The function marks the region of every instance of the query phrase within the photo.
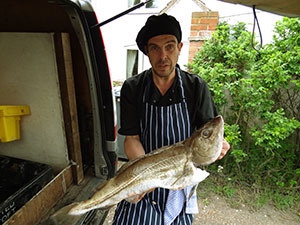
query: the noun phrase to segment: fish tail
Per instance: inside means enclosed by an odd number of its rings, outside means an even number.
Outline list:
[[[82,215],[73,215],[69,214],[70,210],[77,206],[79,204],[77,203],[73,203],[71,204],[66,206],[62,208],[57,211],[51,216],[50,215],[49,221],[50,219],[51,224],[56,225],[71,225],[76,224],[76,222],[80,219]]]

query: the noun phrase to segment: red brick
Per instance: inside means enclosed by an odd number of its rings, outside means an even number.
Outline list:
[[[209,16],[211,17],[216,16],[214,17],[219,17],[219,12],[215,11],[211,11],[210,13],[209,11]]]
[[[218,24],[218,19],[216,18],[201,18],[200,20],[200,24]]]
[[[191,31],[190,34],[191,37],[197,37],[198,35],[198,31]]]
[[[191,25],[191,31],[195,31],[196,29],[196,31],[203,30],[207,30],[208,29],[207,25]]]
[[[208,14],[207,13],[209,12],[192,12],[192,18],[199,18],[207,16]]]
[[[205,31],[200,31],[198,32],[198,36],[203,37],[207,37],[207,38],[211,37],[211,36],[213,32],[214,31],[210,31],[209,30]]]
[[[199,47],[195,48],[190,48],[189,50],[189,54],[194,54],[198,52],[201,48],[202,47]]]
[[[208,30],[216,30],[217,25],[208,25]]]
[[[190,48],[189,46],[190,51],[193,51],[199,47],[194,45],[193,46],[190,42]]]
[[[197,53],[196,53],[189,55],[188,60],[190,62],[194,61],[193,60],[193,59]]]
[[[194,24],[199,24],[200,23],[200,19],[196,18],[192,18],[192,19],[191,23]]]
[[[193,12],[192,14],[192,18],[202,18],[217,17],[218,19],[219,15],[219,12],[214,11],[211,11],[207,12]]]
[[[198,50],[195,48],[191,48],[190,46],[189,50],[189,54],[193,54]]]
[[[210,19],[208,18],[201,18],[200,20],[200,24],[209,24],[210,23]]]
[[[204,42],[205,41],[195,39],[195,37],[201,37],[201,39],[207,37],[211,36],[211,33],[216,30],[216,25],[217,27],[219,17],[219,13],[217,12],[213,12],[209,11],[211,12],[193,12],[192,15],[191,26],[191,30],[190,37],[194,39],[190,39],[189,54],[188,61],[191,62],[196,54],[199,52]]]
[[[197,50],[189,52],[189,57],[193,57],[199,50]]]
[[[189,54],[189,58],[193,58],[196,54],[196,52],[192,52]]]
[[[203,43],[203,41],[191,41],[190,44],[191,47],[201,47]]]

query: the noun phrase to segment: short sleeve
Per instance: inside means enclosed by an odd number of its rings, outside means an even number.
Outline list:
[[[196,102],[196,117],[195,121],[197,130],[199,128],[207,122],[217,116],[218,114],[216,107],[209,89],[207,84],[203,79],[201,83],[200,82],[199,94],[198,92],[199,97]]]
[[[138,135],[139,133],[139,120],[137,104],[137,97],[130,85],[129,85],[127,81],[125,81],[121,89],[120,104],[120,125],[119,134],[124,135]]]

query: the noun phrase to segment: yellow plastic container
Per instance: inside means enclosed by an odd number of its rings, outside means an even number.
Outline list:
[[[21,116],[30,114],[30,107],[26,105],[0,105],[0,142],[8,142],[20,139],[20,122]]]

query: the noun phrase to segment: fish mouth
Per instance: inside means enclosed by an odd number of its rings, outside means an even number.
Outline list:
[[[212,118],[211,122],[214,124],[218,124],[217,125],[220,123],[224,123],[223,120],[223,119],[221,115],[216,116],[213,120]]]

